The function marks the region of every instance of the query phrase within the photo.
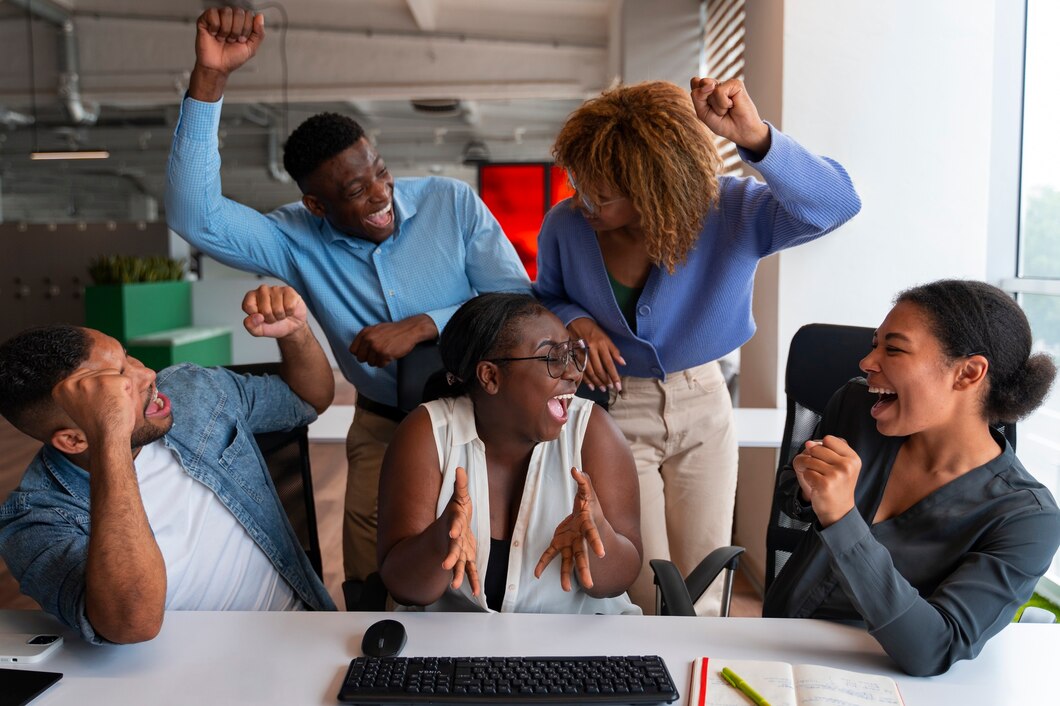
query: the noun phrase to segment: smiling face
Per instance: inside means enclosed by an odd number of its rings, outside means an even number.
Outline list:
[[[382,159],[368,140],[362,137],[354,144],[323,163],[305,179],[303,203],[314,215],[327,219],[339,232],[379,244],[394,233],[393,191],[394,181]]]
[[[113,338],[94,330],[85,329],[91,341],[90,356],[81,364],[81,369],[94,370],[115,370],[130,379],[134,393],[137,397],[137,422],[131,437],[131,446],[136,449],[151,443],[165,435],[173,425],[171,406],[168,397],[158,391],[155,385],[156,373],[143,365],[139,360],[128,355],[122,345]]]
[[[567,421],[569,404],[583,375],[573,363],[568,364],[559,378],[549,377],[546,360],[514,360],[500,363],[483,362],[478,365],[495,365],[498,373],[494,393],[497,400],[507,412],[515,428],[526,434],[533,443],[556,439]],[[547,356],[554,344],[567,342],[571,336],[558,318],[549,312],[542,312],[523,319],[516,324],[519,328],[518,343],[509,350],[498,352],[496,357],[513,358]]]
[[[901,302],[892,309],[875,333],[872,351],[860,361],[860,367],[865,372],[870,391],[880,395],[871,412],[880,433],[889,436],[907,436],[915,433],[944,427],[954,419],[960,405],[967,404],[968,396],[955,394],[961,367],[960,361],[948,361],[938,340],[932,331],[930,320],[920,307],[909,302]]]

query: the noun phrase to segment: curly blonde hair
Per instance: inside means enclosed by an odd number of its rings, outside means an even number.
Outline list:
[[[586,102],[570,115],[557,138],[553,151],[556,164],[575,173],[580,189],[607,189],[627,197],[640,216],[648,255],[654,264],[665,267],[672,274],[696,244],[704,219],[718,197],[718,174],[721,162],[709,131],[697,117],[688,92],[669,82],[655,81],[613,88]]]

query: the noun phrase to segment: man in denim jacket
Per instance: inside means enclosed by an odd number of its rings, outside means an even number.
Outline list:
[[[0,345],[0,413],[20,430],[44,443],[15,492],[0,508],[0,551],[24,592],[93,644],[151,640],[160,630],[165,610],[335,609],[288,522],[252,434],[290,428],[310,422],[332,402],[335,382],[328,361],[306,322],[306,306],[293,288],[261,286],[244,297],[245,326],[252,335],[277,338],[282,359],[280,376],[246,376],[182,363],[156,374],[128,355],[118,341],[95,330],[59,325],[29,330]]]

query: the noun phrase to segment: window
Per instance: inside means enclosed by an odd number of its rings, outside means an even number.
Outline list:
[[[1060,97],[1055,88],[1056,67],[1060,65],[1060,45],[1055,40],[1053,29],[1060,25],[1060,5],[1053,0],[1027,0],[1025,46],[1023,134],[1021,164],[1018,269],[1015,277],[1004,281],[1003,287],[1015,293],[1031,322],[1035,350],[1049,352],[1060,365],[1060,134],[1054,125],[1060,112]],[[1042,407],[1018,426],[1018,455],[1030,472],[1060,499],[1060,389],[1054,387],[1052,394]],[[1058,553],[1048,575],[1054,584],[1060,584],[1060,557]]]
[[[734,78],[743,80],[745,61],[745,0],[703,0],[700,5],[700,24],[702,35],[702,52],[700,64],[700,76],[707,76],[723,81]],[[733,143],[715,135],[715,143],[723,162],[722,174],[739,176],[743,174],[743,164]]]

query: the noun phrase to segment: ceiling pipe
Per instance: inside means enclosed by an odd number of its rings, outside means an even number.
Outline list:
[[[0,106],[0,125],[10,129],[12,128],[28,126],[34,124],[34,118],[29,115]]]
[[[267,167],[270,177],[277,182],[286,184],[292,181],[290,174],[284,169],[281,163],[280,152],[280,147],[281,139],[278,128],[274,126],[269,129],[268,136],[268,163]]]
[[[72,14],[65,8],[50,0],[7,0],[12,4],[26,9],[28,13],[57,27],[59,36],[57,62],[59,70],[58,95],[66,110],[69,118],[75,125],[95,125],[99,115],[99,104],[89,105],[83,100],[80,89],[79,60],[77,37]]]

